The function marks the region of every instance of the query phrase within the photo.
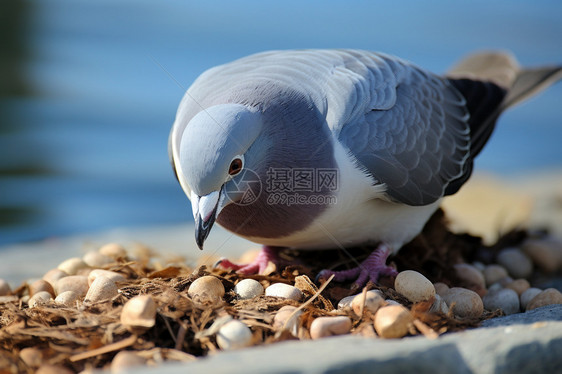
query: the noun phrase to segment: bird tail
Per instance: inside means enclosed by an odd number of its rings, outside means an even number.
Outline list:
[[[468,56],[463,59],[446,74],[448,78],[465,78],[477,80],[490,81],[505,89],[507,92],[499,109],[502,111],[540,92],[549,86],[562,78],[562,66],[548,66],[536,68],[521,68],[516,59],[509,52],[501,52],[485,51]]]

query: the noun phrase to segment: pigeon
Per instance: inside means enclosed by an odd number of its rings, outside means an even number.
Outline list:
[[[353,280],[358,287],[369,281],[377,282],[380,276],[397,274],[396,269],[386,264],[387,259],[418,234],[446,196],[456,193],[471,175],[475,158],[489,139],[499,115],[506,109],[538,92],[562,77],[562,65],[522,69],[510,53],[486,51],[468,56],[444,76],[437,75],[403,59],[386,54],[361,50],[288,50],[257,53],[207,70],[196,79],[181,100],[169,139],[169,156],[178,181],[191,202],[195,225],[195,240],[201,250],[215,222],[233,233],[263,246],[257,258],[249,264],[236,264],[225,259],[220,265],[246,274],[263,273],[269,261],[280,263],[279,251],[284,248],[319,251],[372,245],[373,252],[355,268],[340,271],[322,270],[320,277],[334,276],[336,281]]]

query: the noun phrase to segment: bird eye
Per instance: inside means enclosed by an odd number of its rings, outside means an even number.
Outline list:
[[[233,159],[230,165],[228,173],[229,173],[229,175],[233,176],[237,174],[242,170],[243,164],[242,159],[238,158],[234,158],[236,159]]]

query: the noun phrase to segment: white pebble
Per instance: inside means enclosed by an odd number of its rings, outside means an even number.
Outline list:
[[[127,252],[124,247],[116,243],[108,243],[99,248],[98,252],[103,255],[106,256],[110,257],[114,259],[120,258],[124,258],[127,256]]]
[[[67,306],[72,306],[80,297],[78,294],[73,291],[65,291],[58,295],[55,299],[55,303],[60,305]]]
[[[78,258],[69,258],[61,263],[60,265],[59,263],[58,269],[63,271],[67,274],[70,275],[74,275],[78,274],[79,271],[83,269],[88,268],[88,266],[82,259]]]
[[[11,289],[9,283],[4,280],[5,279],[0,279],[0,296],[5,296],[11,293]]]
[[[125,277],[121,274],[116,272],[102,269],[93,269],[88,275],[88,283],[91,285],[95,279],[99,276],[104,276],[110,279],[114,282],[120,282],[125,281]]]
[[[111,263],[115,262],[113,258],[106,256],[102,254],[97,251],[89,251],[83,256],[82,260],[89,266],[95,268],[100,268]]]
[[[418,302],[431,299],[435,294],[435,288],[431,282],[424,276],[418,272],[410,270],[399,272],[395,280],[395,290],[407,298],[412,302]]]
[[[277,311],[274,317],[273,324],[273,328],[278,331],[284,328],[288,330],[294,336],[298,336],[299,319],[302,314],[302,310],[298,310],[295,314],[295,310],[297,310],[297,307],[289,305],[285,305]]]
[[[156,309],[156,305],[153,299],[150,295],[139,295],[132,298],[126,302],[121,312],[120,319],[121,323],[127,327],[131,331],[142,331],[148,329],[155,325]]]
[[[312,339],[317,339],[330,336],[346,334],[350,332],[352,325],[351,318],[344,316],[339,316],[331,317],[319,317],[313,320],[310,327],[310,335]]]
[[[453,310],[454,315],[463,318],[476,318],[481,316],[483,312],[483,302],[479,295],[474,291],[458,287],[451,288],[441,296],[449,308]]]
[[[39,279],[29,285],[29,290],[30,296],[32,296],[36,293],[41,291],[45,291],[50,293],[53,298],[55,295],[54,289],[52,285],[48,282],[42,279]]]
[[[57,282],[60,279],[69,275],[65,272],[57,268],[49,270],[45,275],[44,275],[42,279],[48,282],[52,285],[54,286]]]
[[[485,267],[483,273],[486,283],[487,286],[489,286],[508,276],[507,270],[503,267],[499,265],[493,264]]]
[[[139,368],[142,366],[146,365],[146,359],[135,353],[131,351],[124,350],[117,353],[111,362],[110,368],[112,373],[121,373],[132,372],[134,368]]]
[[[519,297],[515,291],[511,289],[506,288],[493,292],[488,292],[483,298],[484,308],[489,311],[500,309],[507,315],[518,313],[520,309]]]
[[[367,310],[372,314],[376,313],[378,309],[386,304],[381,292],[378,290],[371,290],[366,292],[364,297],[362,293],[355,296],[351,303],[351,307],[353,311],[357,316],[361,317],[362,311]]]
[[[303,298],[303,293],[297,288],[293,286],[283,283],[274,283],[265,289],[265,295],[268,296],[286,298],[294,300],[299,301]]]
[[[234,291],[240,299],[250,299],[264,294],[264,289],[260,282],[253,279],[244,279],[238,282],[234,288]]]
[[[98,302],[111,299],[118,294],[118,289],[114,281],[102,275],[95,278],[95,279],[90,286],[85,297],[85,302]]]
[[[40,305],[43,305],[49,302],[52,298],[50,293],[46,291],[41,291],[36,293],[28,300],[28,304],[30,308],[33,308]]]
[[[401,305],[400,303],[394,300],[390,299],[386,299],[385,301],[387,304],[388,305]]]
[[[408,309],[401,305],[393,305],[380,308],[375,315],[374,320],[374,326],[378,335],[384,338],[400,338],[404,336],[408,333],[410,326],[413,322],[414,318]]]
[[[497,263],[503,266],[513,278],[528,278],[532,274],[533,270],[533,266],[532,262],[529,257],[520,250],[516,248],[510,248],[502,250],[498,255],[497,258]]]
[[[251,345],[253,339],[252,333],[249,327],[243,323],[237,320],[232,320],[221,326],[216,336],[216,340],[219,347],[226,350],[243,348]]]
[[[522,310],[526,310],[528,303],[536,296],[542,292],[542,290],[538,288],[529,288],[521,294],[520,299],[521,308]]]
[[[338,302],[337,309],[341,311],[347,312],[352,310],[351,308],[351,304],[356,295],[351,295],[343,298]]]
[[[57,295],[63,292],[68,291],[73,291],[80,296],[85,296],[87,292],[89,287],[88,280],[87,276],[79,275],[72,275],[60,279],[56,282],[55,287],[55,291]]]
[[[485,280],[482,272],[475,267],[465,263],[457,264],[454,266],[457,277],[462,280],[470,286],[476,286],[477,288],[484,289],[486,288]]]
[[[41,350],[37,348],[33,347],[28,347],[22,349],[19,354],[19,357],[28,367],[35,368],[39,367],[43,361],[43,355]]]
[[[225,291],[223,284],[219,279],[213,276],[203,276],[196,279],[190,286],[188,290],[189,297],[197,304],[209,306],[220,305],[222,302]]]

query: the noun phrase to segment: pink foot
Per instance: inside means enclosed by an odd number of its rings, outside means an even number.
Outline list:
[[[369,280],[376,283],[381,275],[386,275],[395,276],[399,273],[395,269],[387,265],[386,264],[386,260],[392,252],[391,248],[385,244],[380,244],[359,266],[348,270],[338,271],[334,271],[326,269],[321,271],[318,275],[316,279],[328,279],[333,273],[335,282],[341,282],[355,278],[354,287],[360,288],[364,286]]]
[[[219,267],[229,270],[234,270],[239,273],[247,275],[254,274],[262,274],[265,270],[267,266],[270,261],[278,265],[282,262],[277,252],[282,248],[278,247],[263,246],[257,257],[250,263],[241,265],[233,263],[227,259],[222,259],[215,263],[215,267]]]

